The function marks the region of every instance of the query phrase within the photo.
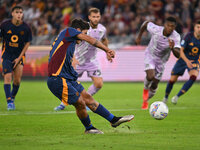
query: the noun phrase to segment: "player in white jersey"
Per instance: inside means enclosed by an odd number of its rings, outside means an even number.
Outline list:
[[[99,91],[102,88],[103,84],[103,79],[101,73],[100,67],[98,61],[96,57],[97,51],[98,49],[95,47],[84,41],[80,42],[82,43],[76,45],[75,50],[75,57],[74,57],[72,65],[73,65],[79,75],[80,78],[86,70],[87,73],[89,78],[90,77],[92,79],[93,83],[88,89],[88,93],[91,95],[93,95]],[[90,27],[90,28],[87,33],[90,36],[95,38],[100,41],[106,46],[108,46],[108,40],[106,36],[106,29],[103,25],[99,23],[101,18],[100,11],[98,8],[91,8],[90,7],[88,16]],[[61,104],[53,109],[56,111],[62,110],[66,107],[65,106],[62,102]],[[107,55],[107,59],[112,62],[112,58],[111,60]]]
[[[175,57],[179,57],[180,45],[180,35],[175,31],[176,23],[176,19],[173,17],[167,17],[165,21],[164,27],[162,26],[155,25],[154,23],[146,21],[142,25],[137,38],[136,39],[136,44],[140,44],[141,38],[144,31],[147,30],[151,35],[151,39],[145,51],[145,57],[144,59],[146,76],[144,80],[143,101],[142,109],[148,109],[148,100],[154,96],[156,92],[158,85],[158,84],[162,77],[162,75],[164,71],[165,65],[169,58],[171,51],[172,51]]]

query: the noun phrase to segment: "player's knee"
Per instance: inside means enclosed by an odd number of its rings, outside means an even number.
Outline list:
[[[146,77],[148,81],[152,81],[154,79],[154,75],[153,74],[151,75],[147,75],[147,77]]]
[[[101,87],[102,89],[103,83],[102,81],[99,81],[94,84],[96,88],[100,89]]]
[[[197,78],[195,75],[191,75],[190,78],[191,79],[189,80],[196,81],[196,77]]]
[[[83,99],[80,97],[76,103],[75,106],[77,109],[83,109],[85,107],[85,103]]]
[[[152,83],[151,88],[152,89],[154,90],[157,89],[158,85],[157,83]]]
[[[18,85],[20,85],[21,79],[14,79],[13,82],[13,84]]]

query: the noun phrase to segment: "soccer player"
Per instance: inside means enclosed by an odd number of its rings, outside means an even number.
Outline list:
[[[176,63],[173,68],[171,74],[171,76],[166,88],[165,96],[163,100],[163,102],[167,103],[168,99],[168,97],[172,89],[175,82],[177,81],[178,77],[183,75],[186,69],[187,69],[190,77],[188,81],[186,82],[185,83],[182,88],[178,93],[178,94],[174,96],[171,100],[172,103],[175,104],[177,103],[179,97],[189,90],[195,81],[199,73],[200,53],[200,20],[197,20],[194,26],[194,32],[189,32],[181,42],[180,57],[180,58]]]
[[[145,51],[145,57],[144,59],[146,76],[144,80],[143,100],[142,109],[148,109],[148,100],[154,96],[156,92],[158,85],[158,84],[161,79],[164,70],[165,64],[168,60],[171,52],[172,51],[175,56],[179,58],[180,42],[180,35],[175,31],[176,23],[176,19],[173,17],[167,17],[165,21],[164,27],[162,26],[155,25],[154,23],[146,21],[142,25],[137,38],[136,39],[136,44],[140,44],[141,38],[144,31],[147,30],[151,35],[151,39]]]
[[[3,68],[4,84],[4,89],[7,101],[7,109],[9,110],[13,110],[15,109],[14,100],[19,88],[22,75],[23,71],[23,65],[25,57],[25,53],[27,50],[29,46],[32,39],[32,34],[30,29],[28,25],[22,20],[23,18],[23,8],[19,6],[16,6],[12,8],[12,19],[4,22],[0,25],[0,36],[3,40],[2,53],[2,64]],[[12,72],[13,74],[13,79],[12,92],[11,90]]]
[[[96,47],[100,48],[106,52],[106,53],[111,59],[114,58],[115,53],[96,39],[85,34],[89,28],[89,24],[81,19],[73,19],[71,26],[63,30],[58,36],[53,44],[50,52],[48,68],[48,79],[47,81],[48,87],[52,93],[62,101],[66,105],[70,104],[74,106],[76,110],[77,115],[85,127],[85,133],[103,134],[103,132],[97,129],[92,125],[88,114],[86,110],[86,105],[94,112],[108,120],[111,124],[112,127],[116,127],[122,123],[132,120],[135,117],[132,115],[121,117],[116,117],[100,104],[94,100],[92,96],[88,93],[86,91],[82,85],[78,81],[77,83],[78,73],[74,69],[72,65],[72,61],[74,54],[75,48],[75,44],[81,42],[80,40],[86,41],[92,45]]]
[[[75,58],[73,61],[73,65],[75,68],[76,72],[77,72],[79,77],[81,77],[85,71],[87,72],[88,76],[92,79],[93,83],[88,89],[88,93],[92,95],[93,95],[99,91],[102,87],[103,85],[103,81],[102,77],[101,72],[97,58],[97,53],[98,49],[95,46],[91,45],[85,41],[80,42],[82,43],[76,45],[75,50]],[[100,41],[106,46],[108,46],[108,40],[106,36],[106,29],[103,25],[99,23],[101,18],[100,11],[98,8],[90,8],[89,11],[89,15],[88,15],[90,27],[87,33],[87,35],[91,36]],[[64,103],[60,102],[62,103],[58,106],[53,109],[56,111],[63,110],[65,107]],[[108,60],[110,59],[107,56]]]

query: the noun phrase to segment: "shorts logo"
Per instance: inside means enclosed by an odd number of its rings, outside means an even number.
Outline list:
[[[4,69],[4,72],[7,72],[7,69]]]

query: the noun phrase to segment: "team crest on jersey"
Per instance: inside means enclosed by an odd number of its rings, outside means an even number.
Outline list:
[[[20,31],[20,34],[23,35],[24,35],[24,31]]]
[[[192,42],[188,44],[191,46],[194,46],[194,43]]]
[[[12,31],[10,30],[8,30],[7,34],[12,34]]]

